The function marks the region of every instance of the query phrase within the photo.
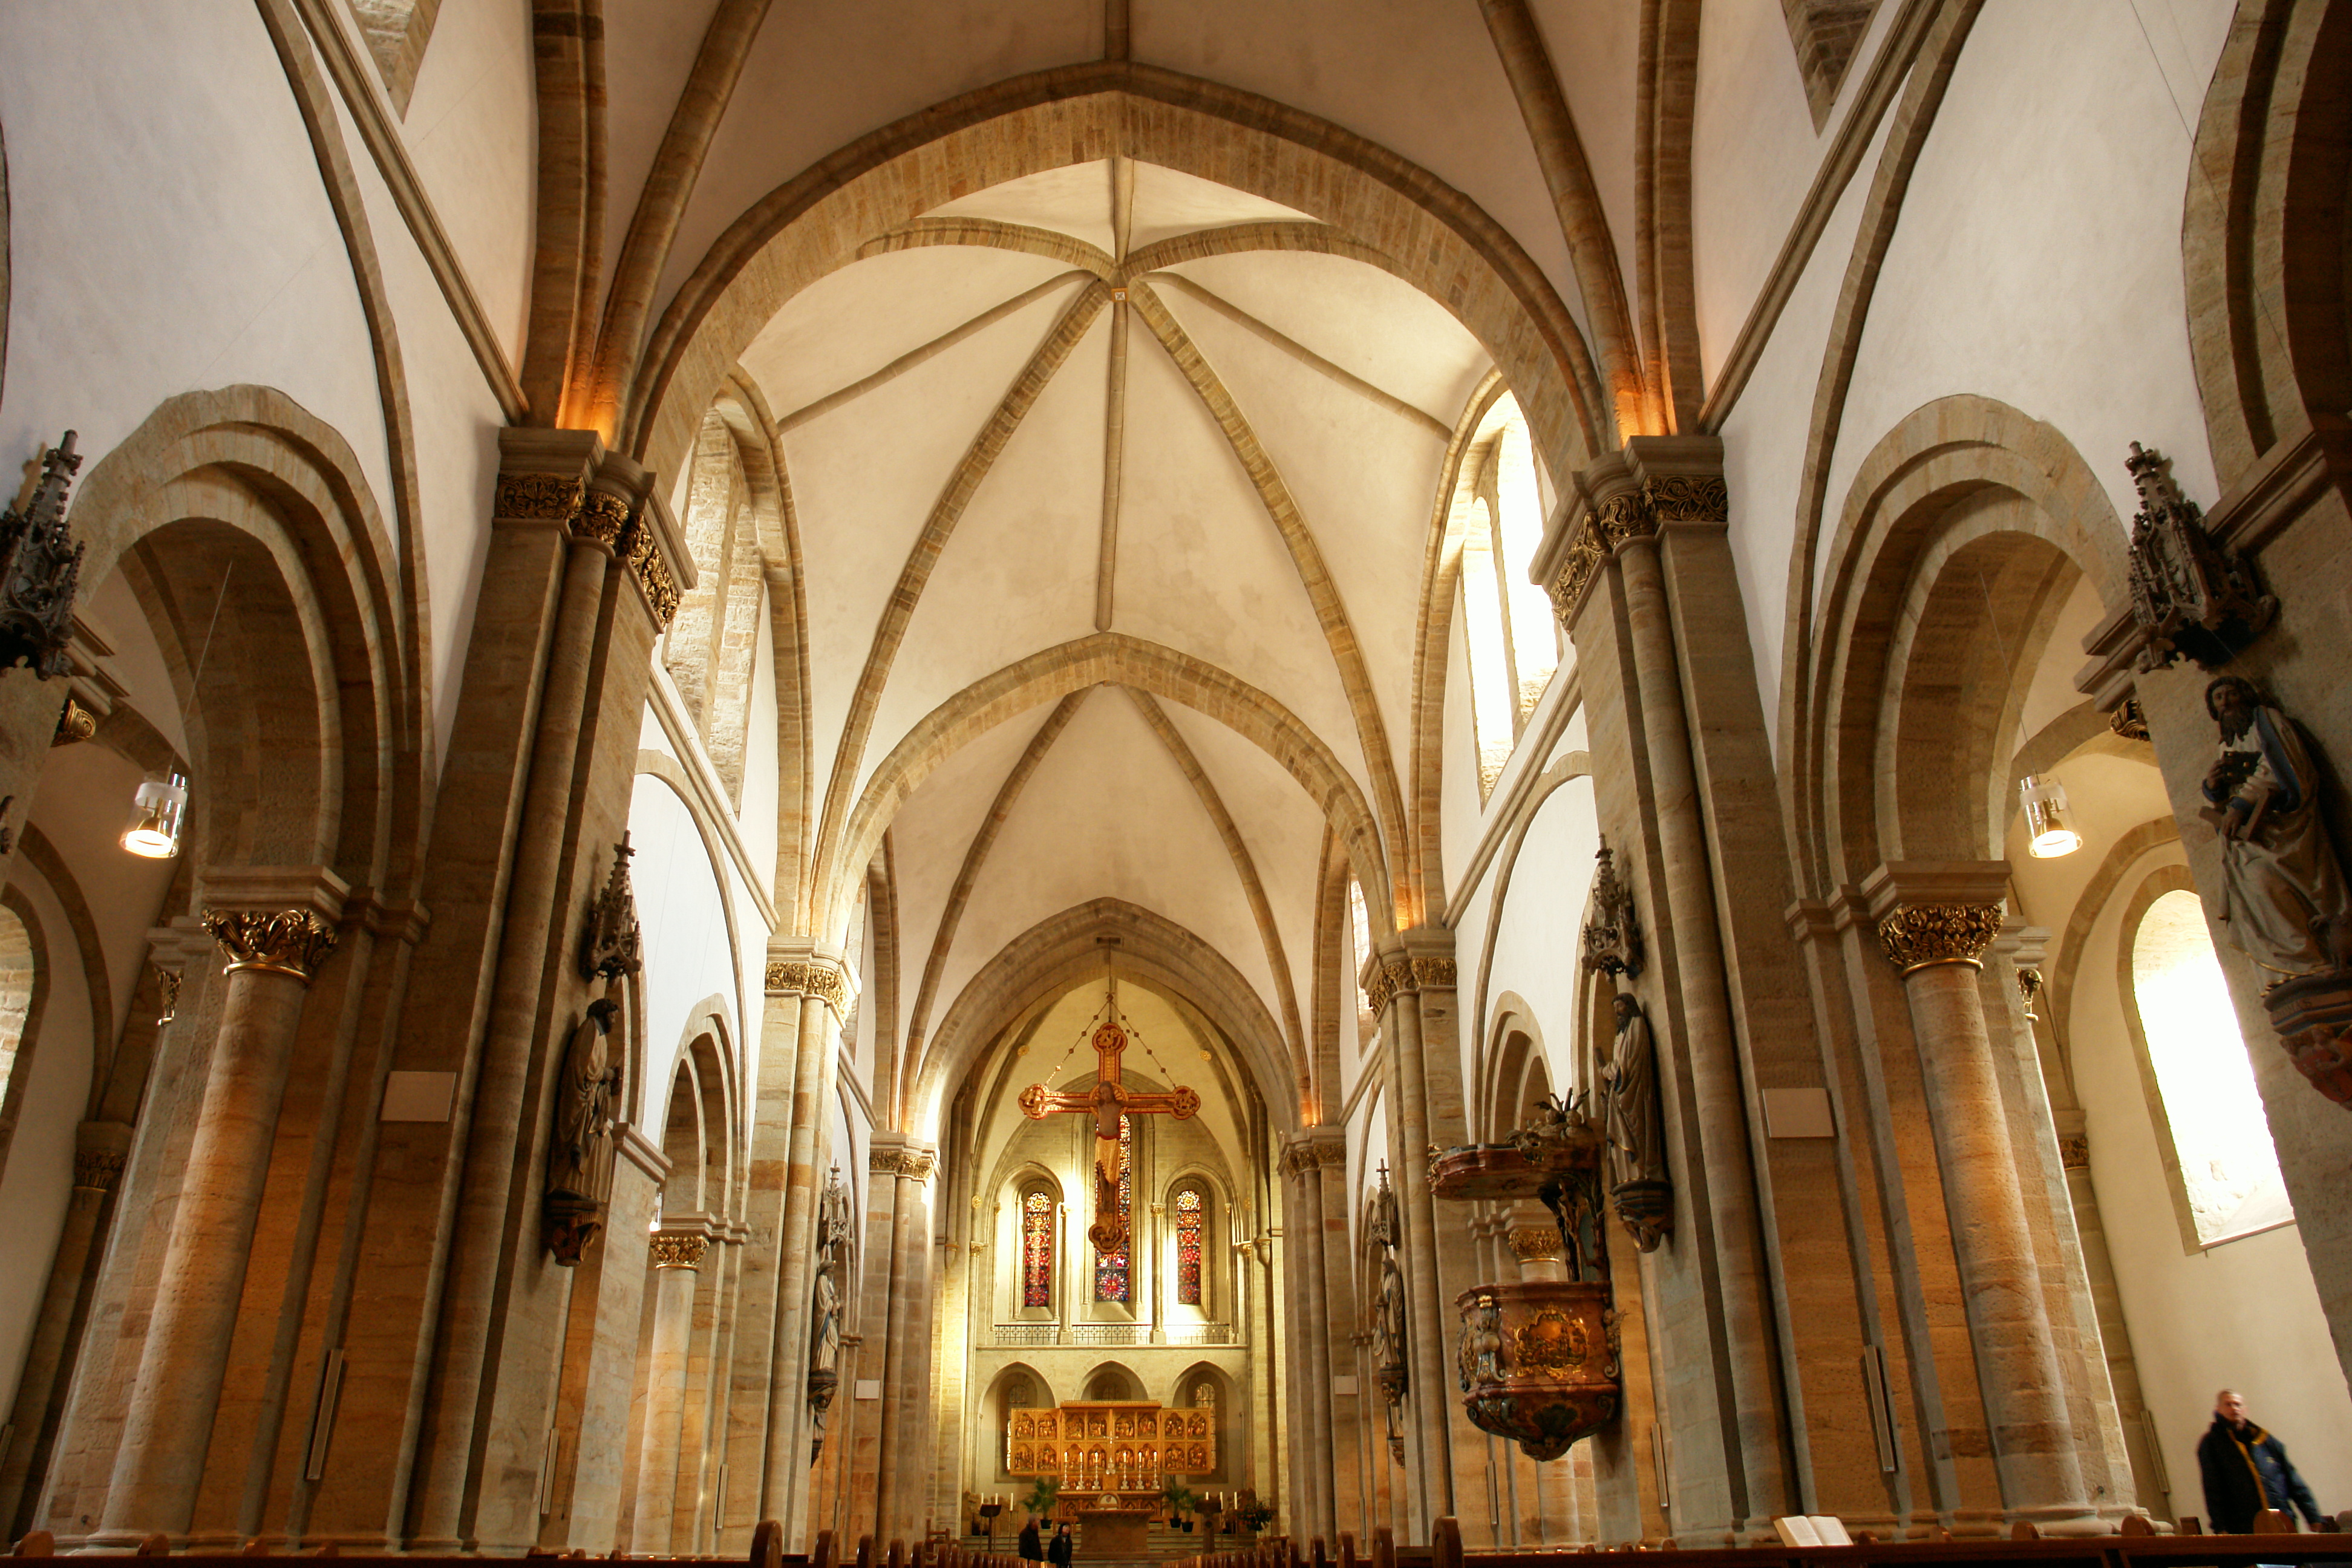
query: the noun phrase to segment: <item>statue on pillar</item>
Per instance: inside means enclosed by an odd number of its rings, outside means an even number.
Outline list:
[[[1666,1172],[1656,1056],[1650,1027],[1636,998],[1621,993],[1612,1000],[1616,1024],[1612,1046],[1601,1068],[1601,1088],[1610,1153],[1611,1194],[1616,1212],[1643,1253],[1654,1251],[1672,1228],[1672,1186]]]
[[[2319,776],[2294,721],[2262,699],[2249,681],[2226,675],[2208,684],[2205,703],[2220,731],[2221,752],[2202,784],[2206,805],[2200,813],[2221,839],[2225,901],[2219,917],[2231,940],[2260,967],[2281,978],[2346,967],[2347,916],[2344,874],[2318,810]]]
[[[811,1464],[814,1468],[822,1453],[830,1406],[837,1391],[839,1353],[842,1343],[843,1284],[851,1246],[850,1196],[835,1164],[818,1205],[816,1246],[817,1265],[812,1288],[810,1356],[805,1394],[811,1420]]]
[[[601,1228],[611,1184],[613,1154],[613,1107],[621,1090],[621,1066],[610,1058],[608,1035],[619,1005],[608,997],[593,1001],[568,1043],[557,1094],[555,1134],[550,1149],[543,1202],[545,1243],[558,1266],[575,1267],[589,1242]]]
[[[1400,1406],[1409,1385],[1409,1344],[1404,1286],[1396,1257],[1400,1215],[1384,1162],[1379,1170],[1380,1184],[1374,1194],[1370,1233],[1381,1253],[1381,1280],[1376,1304],[1372,1338],[1376,1379],[1386,1405],[1387,1441],[1392,1458],[1400,1465],[1405,1463]]]

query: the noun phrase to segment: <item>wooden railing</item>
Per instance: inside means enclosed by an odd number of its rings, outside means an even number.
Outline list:
[[[1576,1568],[1934,1568],[1981,1565],[1985,1568],[2248,1568],[2256,1563],[2343,1563],[2352,1568],[2352,1534],[2296,1533],[2282,1514],[2265,1520],[2263,1532],[2240,1535],[2157,1534],[2145,1520],[2127,1520],[2121,1534],[2044,1538],[2021,1523],[2007,1540],[1939,1538],[1879,1542],[1864,1538],[1849,1547],[1756,1546],[1683,1550],[1669,1542],[1656,1547],[1562,1547],[1541,1551],[1465,1551],[1456,1520],[1440,1519],[1430,1546],[1398,1546],[1386,1528],[1374,1530],[1370,1555],[1360,1554],[1352,1532],[1341,1532],[1336,1555],[1317,1537],[1303,1551],[1284,1538],[1272,1538],[1250,1549],[1174,1560],[1163,1568],[1565,1568],[1564,1559],[1574,1559]]]

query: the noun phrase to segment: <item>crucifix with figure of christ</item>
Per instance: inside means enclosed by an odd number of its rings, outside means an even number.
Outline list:
[[[1125,1115],[1164,1112],[1180,1121],[1191,1118],[1200,1110],[1200,1097],[1192,1088],[1181,1086],[1165,1093],[1130,1091],[1122,1085],[1120,1058],[1129,1039],[1116,1021],[1106,1020],[1091,1037],[1099,1060],[1094,1083],[1079,1089],[1055,1090],[1040,1082],[1023,1089],[1017,1100],[1024,1115],[1036,1121],[1055,1113],[1087,1113],[1095,1121],[1095,1218],[1087,1234],[1098,1252],[1109,1252],[1128,1240],[1127,1223],[1117,1200],[1121,1166],[1120,1121]]]

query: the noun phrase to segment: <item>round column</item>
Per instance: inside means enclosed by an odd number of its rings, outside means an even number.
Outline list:
[[[672,1552],[676,1485],[681,1447],[687,1377],[699,1270],[709,1248],[709,1237],[700,1229],[665,1229],[653,1233],[649,1245],[655,1306],[631,1549],[635,1553],[666,1555]]]
[[[220,1026],[102,1518],[92,1546],[133,1545],[150,1532],[184,1534],[191,1521],[235,1327],[302,1005],[310,979],[336,947],[336,930],[315,909],[297,908],[267,911],[208,910],[203,921],[228,959]]]
[[[2012,1514],[2039,1521],[2089,1519],[2065,1402],[1978,984],[1981,953],[2000,931],[2001,905],[1980,903],[1903,904],[1883,918],[1877,930],[1882,951],[1900,973],[1927,1083],[1932,1131],[1952,1222],[1953,1241],[2004,1504]]]

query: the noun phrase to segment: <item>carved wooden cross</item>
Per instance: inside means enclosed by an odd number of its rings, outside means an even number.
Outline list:
[[[1166,1112],[1179,1121],[1197,1114],[1201,1102],[1196,1091],[1181,1085],[1167,1094],[1128,1091],[1121,1083],[1120,1057],[1129,1043],[1127,1034],[1115,1023],[1107,1021],[1096,1032],[1091,1041],[1099,1059],[1094,1084],[1083,1089],[1055,1090],[1040,1082],[1023,1089],[1017,1100],[1024,1115],[1036,1121],[1055,1113],[1087,1113],[1095,1120],[1095,1218],[1087,1234],[1098,1252],[1108,1252],[1127,1241],[1128,1229],[1117,1200],[1120,1163],[1119,1123],[1123,1115]]]

